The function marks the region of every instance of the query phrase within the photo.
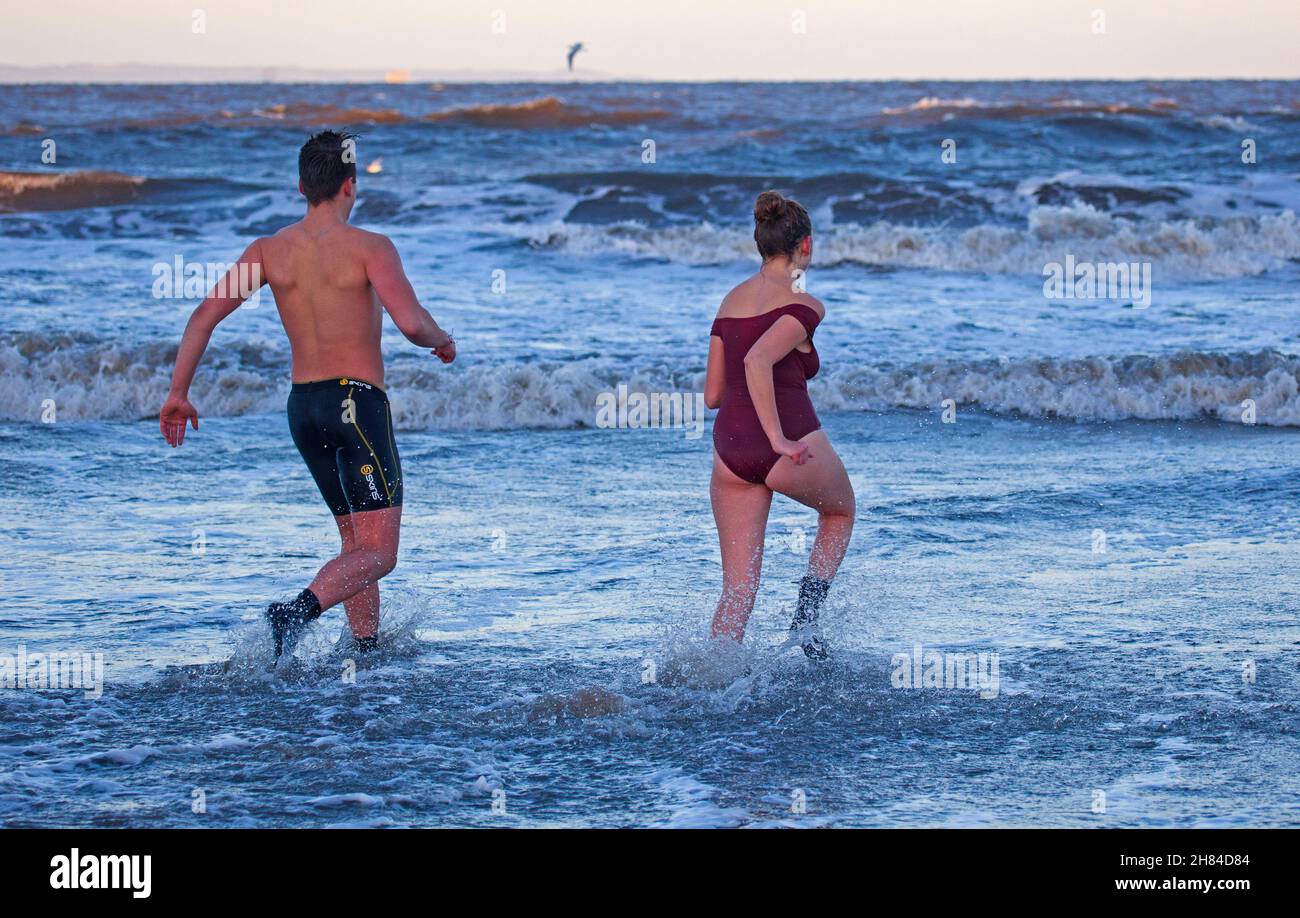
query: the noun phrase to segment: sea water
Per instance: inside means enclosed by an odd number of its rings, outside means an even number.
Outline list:
[[[0,687],[0,819],[5,825],[402,826],[1296,825],[1300,642],[1297,507],[1300,89],[1295,83],[320,85],[0,87],[0,511],[0,657],[98,654],[102,686]],[[360,190],[354,223],[393,236],[423,303],[458,337],[460,358],[446,368],[386,326],[384,346],[406,492],[401,562],[384,584],[383,647],[357,666],[340,609],[325,614],[293,661],[272,671],[262,608],[304,586],[338,546],[333,525],[287,435],[288,348],[267,291],[219,327],[191,392],[202,422],[177,451],[164,446],[155,420],[193,295],[155,285],[177,260],[203,269],[233,262],[249,239],[297,219],[296,149],[312,128],[357,128]],[[808,289],[827,304],[811,396],[858,492],[857,530],[824,616],[832,661],[812,666],[785,632],[816,527],[813,513],[778,497],[769,522],[763,584],[743,650],[728,655],[705,640],[721,577],[708,495],[711,444],[707,429],[600,424],[597,406],[619,392],[693,395],[701,390],[709,324],[723,294],[755,268],[749,214],[755,194],[773,186],[804,201],[816,226]],[[1044,280],[1066,262],[1148,269],[1149,303],[1135,289],[1050,298]],[[984,660],[981,684],[953,684],[963,662]]]

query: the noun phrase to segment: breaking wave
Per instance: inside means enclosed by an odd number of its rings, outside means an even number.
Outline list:
[[[671,113],[661,109],[617,108],[607,109],[591,108],[569,104],[553,96],[518,103],[500,104],[483,104],[451,109],[429,115],[426,119],[437,122],[449,122],[486,127],[526,129],[530,128],[571,127],[589,124],[633,125],[669,117]]]
[[[145,192],[148,179],[109,171],[78,171],[41,173],[0,172],[0,211],[42,211],[75,209],[85,207],[123,204],[139,199]]]
[[[1087,204],[1034,207],[1023,227],[982,224],[963,230],[884,223],[835,225],[816,235],[816,264],[823,265],[851,264],[997,274],[1042,274],[1044,265],[1072,254],[1078,262],[1152,262],[1157,278],[1216,279],[1257,275],[1300,259],[1300,225],[1293,211],[1218,220],[1130,220],[1100,211]],[[649,227],[636,221],[598,225],[565,223],[530,229],[525,238],[531,246],[582,255],[615,254],[692,265],[725,264],[756,259],[750,230],[704,223]]]
[[[897,367],[850,368],[831,374],[817,394],[818,406],[827,409],[937,409],[945,398],[998,414],[1088,421],[1213,419],[1243,424],[1246,399],[1254,403],[1255,423],[1272,426],[1300,426],[1300,358],[1268,350],[1236,353],[1179,352],[1171,355],[933,362]]]
[[[1030,102],[985,102],[968,97],[950,98],[926,96],[906,106],[886,107],[881,112],[885,116],[906,118],[925,123],[958,117],[1013,120],[1048,117],[1060,115],[1124,115],[1144,117],[1166,116],[1180,108],[1178,101],[1167,98],[1156,98],[1144,103],[1088,101],[1072,98]]]
[[[130,129],[147,130],[181,128],[200,125],[217,125],[223,127],[255,127],[269,123],[298,127],[314,127],[348,125],[395,125],[433,122],[492,128],[523,129],[577,127],[590,124],[634,125],[670,117],[670,111],[650,108],[588,107],[565,102],[553,95],[514,103],[489,103],[457,107],[421,114],[394,108],[360,107],[319,102],[274,103],[244,111],[226,109],[202,112],[174,112],[150,117],[125,120],[113,126]],[[10,128],[11,133],[31,133],[43,130],[39,126],[23,123]]]
[[[1300,427],[1300,357],[1267,350],[1235,353],[1180,352],[1175,354],[930,362],[835,367],[812,381],[814,398],[822,410],[937,409],[944,399],[1001,414],[1086,421],[1215,419],[1243,424],[1245,400],[1253,401],[1256,424]],[[704,376],[701,369],[674,370],[663,362],[632,366],[603,357],[447,368],[394,360],[387,377],[397,426],[406,429],[480,430],[593,427],[597,396],[624,383],[634,392],[701,391]],[[19,334],[0,340],[0,419],[33,422],[39,420],[45,400],[54,399],[59,420],[152,420],[167,390],[175,343],[117,344],[89,337]],[[191,397],[204,417],[282,412],[288,389],[288,368],[283,348],[245,342],[210,347]]]
[[[222,178],[149,178],[108,171],[76,171],[30,173],[22,172],[0,172],[0,213],[43,213],[138,204],[176,203],[195,202],[229,193],[248,190],[248,186]]]

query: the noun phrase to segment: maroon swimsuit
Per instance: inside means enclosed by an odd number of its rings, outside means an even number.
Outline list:
[[[792,303],[753,317],[721,317],[714,321],[710,335],[720,337],[724,346],[725,390],[713,431],[715,449],[722,462],[741,479],[757,484],[762,483],[781,456],[772,449],[749,394],[743,360],[757,340],[783,315],[791,315],[805,327],[810,345],[820,319],[815,310],[804,304]],[[796,441],[821,427],[807,392],[806,380],[815,376],[819,369],[819,359],[815,347],[807,354],[794,349],[772,367],[774,392],[780,425],[786,438]]]

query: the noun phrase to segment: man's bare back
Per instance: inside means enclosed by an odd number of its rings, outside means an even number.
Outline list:
[[[375,248],[374,235],[346,224],[330,223],[316,227],[307,218],[257,242],[265,278],[269,284],[291,346],[293,382],[304,382],[339,376],[357,377],[384,386],[384,371],[380,345],[382,322],[381,306],[366,270],[367,255]]]
[[[250,245],[261,265],[261,275],[270,285],[290,344],[293,382],[304,382],[334,377],[356,377],[384,386],[384,368],[380,345],[383,306],[387,306],[400,330],[415,344],[439,349],[448,339],[419,305],[402,268],[395,248],[387,237],[350,226],[324,207],[317,207],[302,220]]]
[[[291,347],[291,379],[297,383],[337,377],[355,377],[382,387],[385,375],[381,351],[382,308],[386,308],[403,335],[415,345],[429,348],[445,364],[455,360],[455,342],[419,303],[393,243],[387,237],[350,226],[345,222],[352,206],[346,185],[339,202],[327,202],[311,208],[303,220],[250,244],[224,280],[192,314],[177,354],[171,393],[160,417],[164,436],[173,447],[183,443],[186,421],[197,430],[197,412],[187,400],[188,390],[213,330],[254,292],[240,287],[238,278],[250,276],[270,283]]]
[[[255,240],[191,316],[178,349],[171,388],[160,414],[160,429],[172,447],[182,445],[187,424],[198,430],[198,412],[188,399],[189,388],[214,329],[255,291],[240,280],[253,277],[255,288],[269,282],[290,343],[292,382],[287,410],[290,433],[334,519],[343,543],[341,553],[322,567],[309,586],[290,602],[272,602],[267,611],[277,658],[291,652],[302,628],[325,610],[343,601],[360,650],[377,647],[379,618],[378,581],[396,565],[403,494],[403,478],[384,381],[384,366],[381,352],[382,310],[386,309],[405,338],[450,364],[456,357],[455,343],[418,302],[393,243],[386,237],[347,225],[356,199],[355,149],[352,136],[328,131],[312,136],[299,153],[299,188],[310,205],[303,219],[271,236]]]

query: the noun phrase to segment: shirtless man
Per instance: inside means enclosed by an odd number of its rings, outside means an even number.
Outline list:
[[[383,305],[407,340],[450,364],[456,357],[455,342],[419,303],[403,269],[397,250],[387,237],[347,225],[357,194],[354,140],[350,135],[326,130],[311,137],[299,151],[299,189],[308,201],[306,217],[271,236],[253,241],[227,275],[191,315],[179,347],[170,391],[159,416],[162,435],[173,448],[182,445],[188,423],[198,430],[198,412],[188,399],[189,388],[214,328],[264,283],[269,283],[290,344],[292,388],[288,403],[289,431],[333,516],[342,540],[342,552],[322,567],[308,587],[291,601],[272,603],[267,611],[277,658],[292,651],[305,624],[342,602],[352,631],[362,651],[376,647],[379,619],[379,580],[395,568],[398,552],[403,483],[386,393],[380,342]]]

